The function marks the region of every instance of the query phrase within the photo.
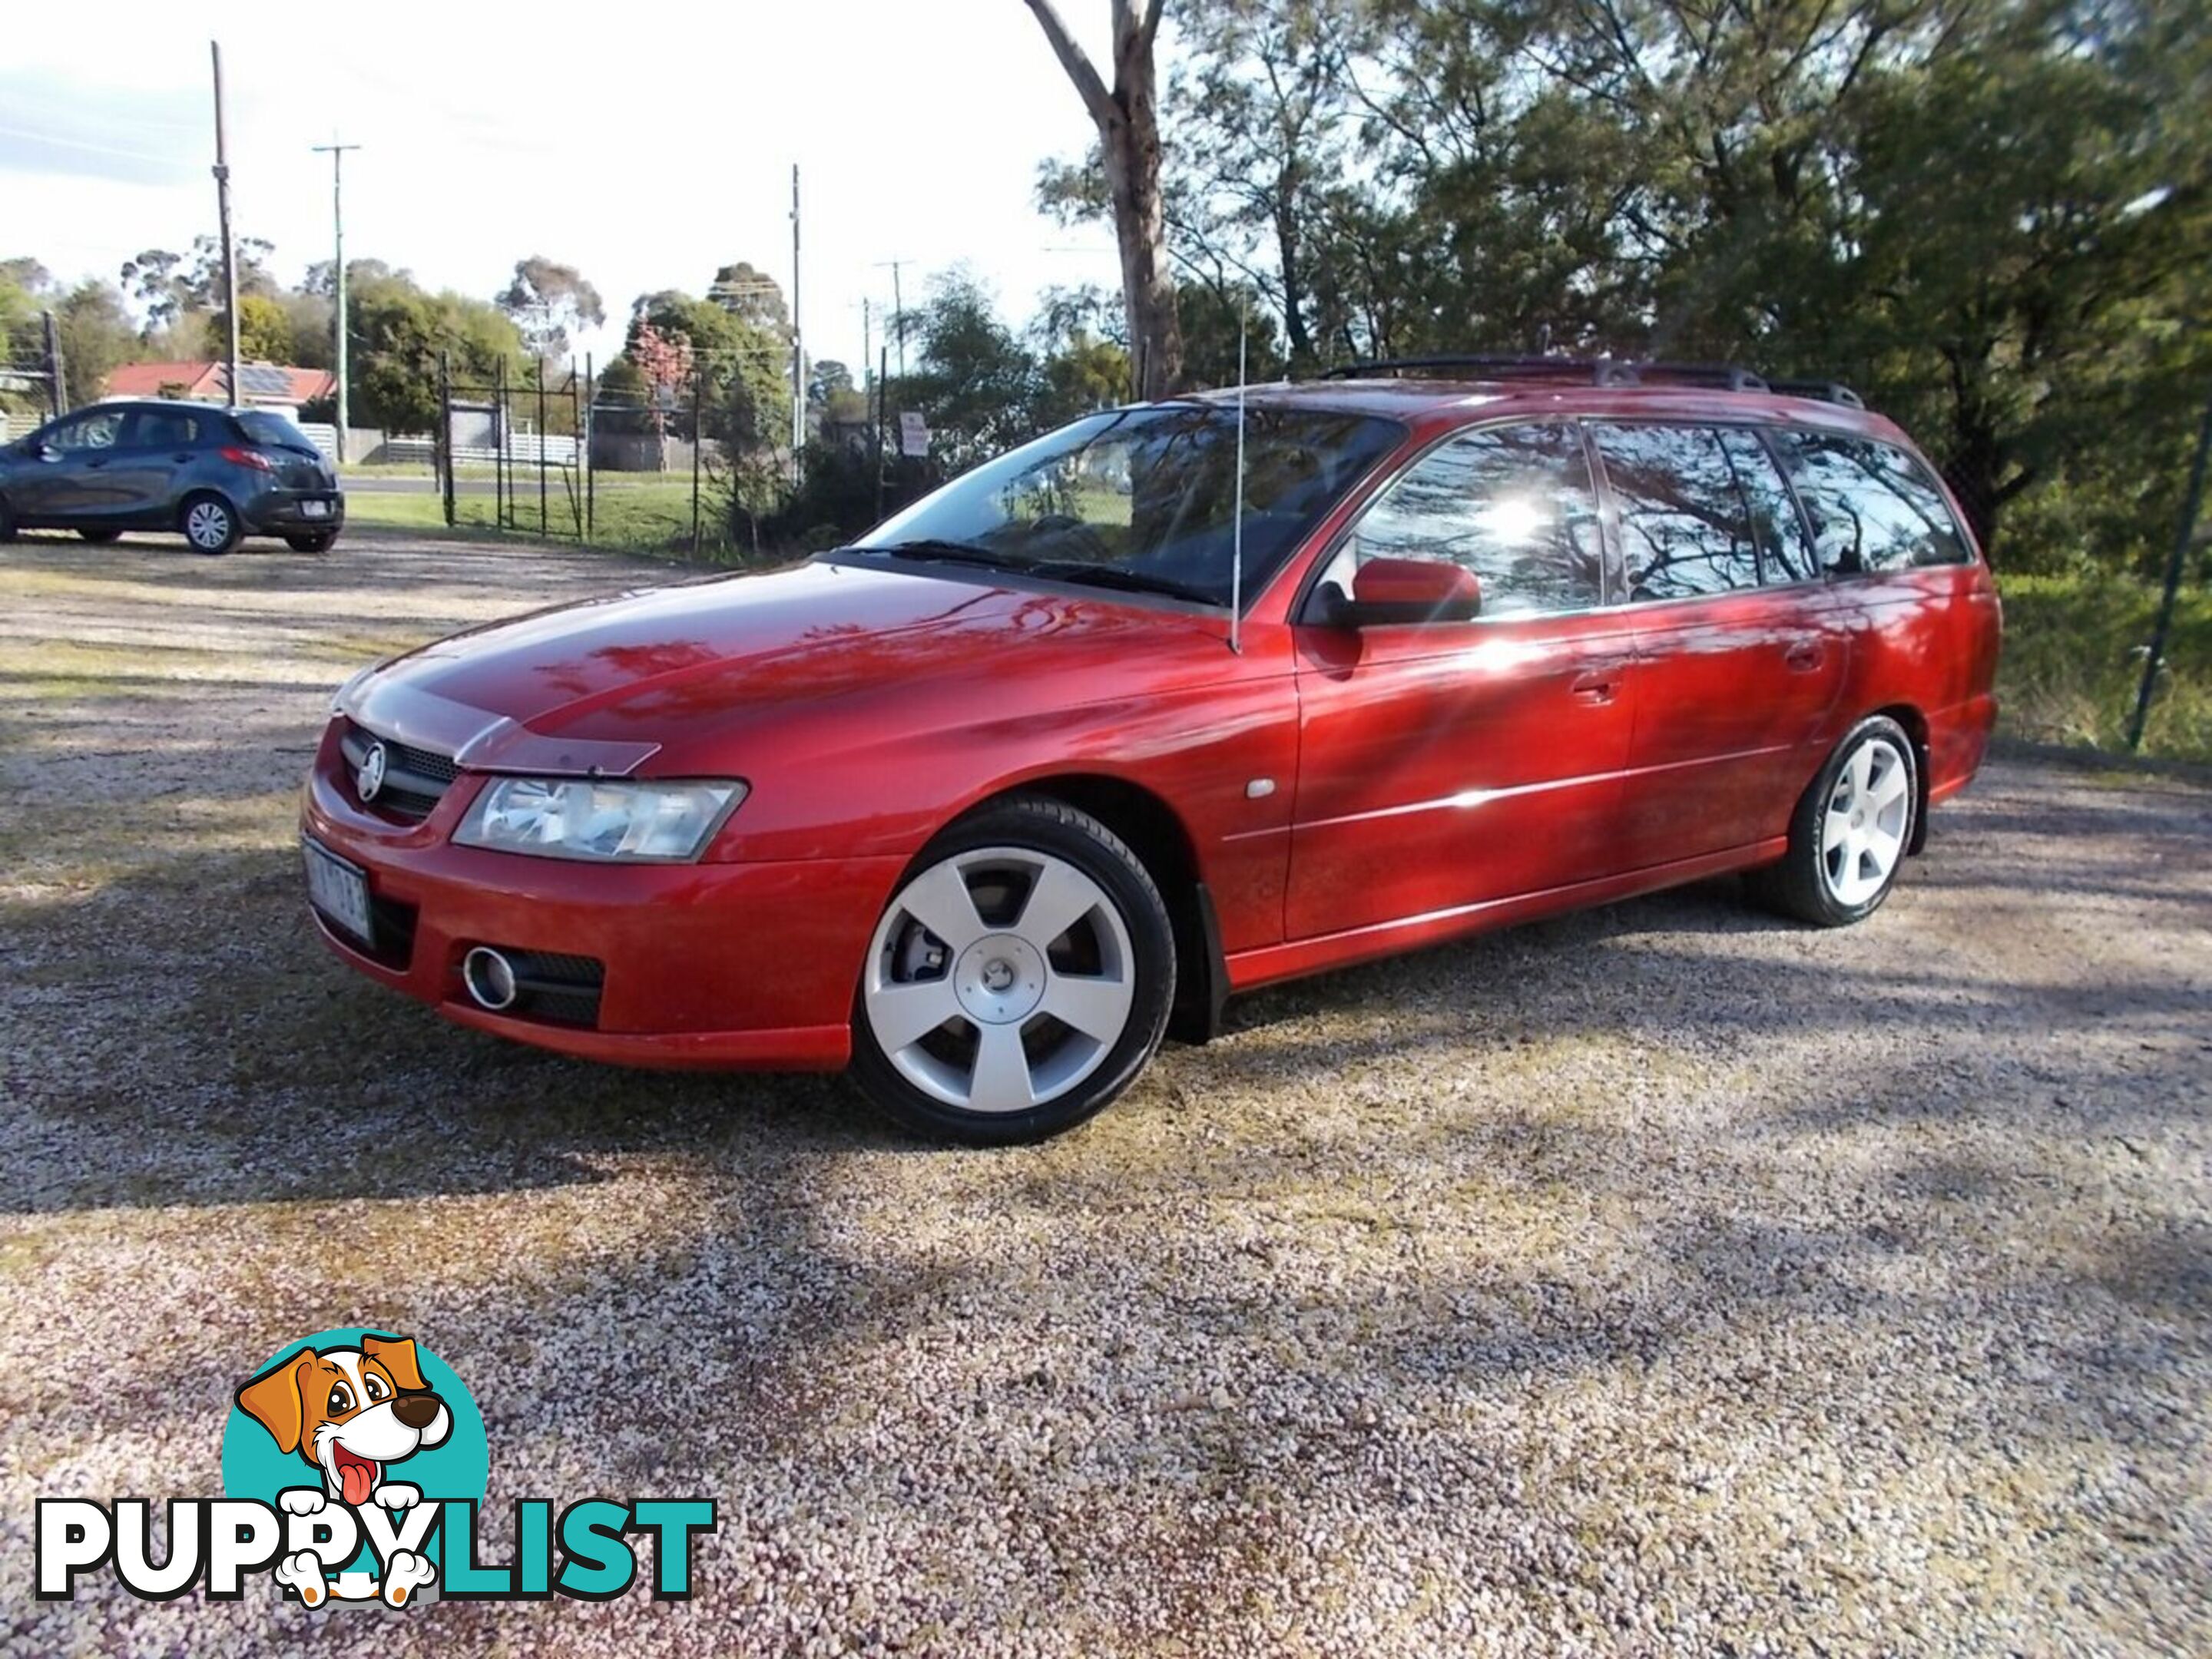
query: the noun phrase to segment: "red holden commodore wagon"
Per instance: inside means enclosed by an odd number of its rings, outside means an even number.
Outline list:
[[[926,1133],[990,1143],[1036,1138],[1079,1122],[1124,1091],[1168,1034],[1203,1041],[1233,992],[1550,913],[1738,870],[1766,902],[1815,926],[1856,922],[1880,907],[1937,805],[1973,777],[1990,727],[2001,617],[1990,575],[1945,486],[1900,432],[1840,387],[1769,386],[1741,370],[1478,358],[1376,365],[1345,378],[1098,412],[966,474],[849,546],[775,573],[693,581],[546,611],[446,640],[356,675],[339,693],[305,789],[302,830],[311,912],[329,947],[361,971],[477,1028],[592,1059],[653,1066],[853,1069],[877,1102]]]

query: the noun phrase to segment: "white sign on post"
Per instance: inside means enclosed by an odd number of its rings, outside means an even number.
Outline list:
[[[906,411],[900,414],[901,453],[911,457],[926,457],[928,453],[930,432],[924,416],[918,412]]]

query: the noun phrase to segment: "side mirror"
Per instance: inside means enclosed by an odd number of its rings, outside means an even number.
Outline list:
[[[1479,578],[1462,566],[1446,561],[1374,556],[1358,565],[1349,597],[1333,585],[1324,591],[1333,595],[1328,621],[1337,626],[1352,628],[1473,620],[1480,614],[1481,592]]]

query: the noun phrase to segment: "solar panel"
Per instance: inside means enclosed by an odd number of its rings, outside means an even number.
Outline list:
[[[288,370],[276,365],[240,365],[239,372],[240,391],[247,396],[289,398],[292,390],[292,377]]]

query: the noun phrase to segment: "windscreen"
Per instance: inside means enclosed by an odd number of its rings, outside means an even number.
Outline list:
[[[234,417],[250,441],[263,447],[292,449],[318,454],[315,445],[290,419],[269,410],[237,410]]]
[[[1125,588],[1148,588],[1218,605],[1230,602],[1237,522],[1237,413],[1233,404],[1194,402],[1115,411],[1087,417],[963,476],[889,520],[857,545],[896,555],[948,558]],[[1398,443],[1404,428],[1387,420],[1346,412],[1251,406],[1243,435],[1243,592],[1249,599],[1270,578],[1345,493]]]

